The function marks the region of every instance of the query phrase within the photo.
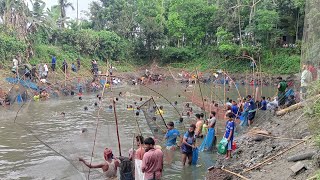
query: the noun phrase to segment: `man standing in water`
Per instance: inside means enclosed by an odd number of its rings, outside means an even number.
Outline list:
[[[136,141],[138,148],[135,153],[135,159],[142,160],[143,158],[144,153],[145,155],[145,150],[143,146],[144,146],[144,140],[143,136],[139,135],[137,136],[136,137]]]
[[[175,150],[177,146],[176,140],[178,136],[179,138],[180,136],[180,134],[178,130],[174,128],[174,123],[172,122],[168,122],[167,125],[168,126],[168,130],[165,136],[166,142],[166,148],[169,150]]]
[[[199,114],[194,115],[196,116],[197,121],[196,122],[196,126],[195,133],[196,137],[201,137],[202,128],[203,124],[203,120],[201,119],[201,115]]]
[[[195,133],[196,126],[193,124],[191,124],[188,131],[184,134],[181,147],[182,159],[182,163],[184,167],[187,159],[188,157],[188,164],[191,165],[192,161],[193,149],[195,148],[195,144],[196,140]]]
[[[98,164],[94,165],[87,162],[82,158],[79,158],[79,161],[83,162],[87,167],[92,168],[101,168],[103,171],[107,179],[117,179],[117,169],[120,165],[120,162],[116,159],[113,158],[113,154],[111,150],[111,149],[106,148],[104,151],[104,156],[105,162]]]
[[[162,175],[163,167],[163,153],[160,149],[156,149],[154,148],[155,142],[153,138],[149,137],[150,138],[146,138],[144,142],[145,146],[145,150],[146,152],[143,157],[141,169],[144,174],[145,172],[145,180],[160,180]]]
[[[177,138],[178,136],[180,140],[180,134],[178,130],[174,128],[174,122],[168,122],[167,124],[168,130],[165,136],[166,142],[166,150],[164,151],[165,153],[165,162],[169,164],[171,164],[173,159],[174,153],[177,147]]]

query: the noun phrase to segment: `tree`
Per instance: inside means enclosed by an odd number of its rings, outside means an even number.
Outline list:
[[[143,47],[146,48],[146,54],[149,60],[152,60],[154,57],[154,50],[158,50],[159,49],[165,44],[164,42],[165,38],[164,33],[164,24],[165,26],[164,19],[164,8],[162,5],[162,1],[160,0],[152,0],[154,1],[146,0],[138,0],[138,13],[137,17],[138,29],[137,27],[138,32],[137,34],[139,39],[138,40],[144,43]]]
[[[58,2],[60,9],[60,14],[61,20],[60,18],[61,23],[61,27],[63,28],[65,27],[65,23],[67,19],[66,11],[69,7],[70,8],[73,10],[75,10],[75,9],[72,4],[73,3],[68,2],[68,0],[58,0]]]

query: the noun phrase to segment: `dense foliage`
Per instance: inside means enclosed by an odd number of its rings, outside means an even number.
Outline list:
[[[14,52],[21,52],[22,56],[35,62],[43,59],[47,59],[52,55],[56,55],[60,61],[64,59],[73,60],[79,57],[86,59],[95,58],[102,60],[115,60],[119,61],[128,60],[138,63],[149,63],[156,61],[161,64],[192,68],[197,67],[201,69],[216,68],[225,68],[235,72],[247,70],[250,64],[250,58],[261,61],[262,70],[273,73],[296,73],[299,68],[300,46],[303,33],[305,0],[287,0],[275,1],[267,0],[263,1],[253,0],[113,0],[97,0],[90,4],[87,20],[71,20],[66,12],[68,8],[73,9],[73,5],[66,0],[57,0],[57,5],[45,10],[45,3],[41,0],[32,0],[33,4],[31,9],[21,0],[10,1],[0,0],[0,16],[3,28],[7,30],[0,35],[1,42],[11,41],[5,46],[0,46],[1,60],[8,59],[13,55],[6,50],[6,46],[15,48]],[[24,47],[27,53],[22,53]]]

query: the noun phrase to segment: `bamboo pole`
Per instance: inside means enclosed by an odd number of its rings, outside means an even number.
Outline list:
[[[66,87],[67,76],[66,75],[67,68],[64,64],[64,69],[65,73],[64,71],[65,75],[65,84],[64,82],[65,86]]]
[[[226,172],[234,175],[240,178],[245,180],[249,180],[249,179],[239,174],[226,169],[222,167],[221,170],[225,171]]]
[[[116,129],[118,144],[119,154],[121,157],[121,147],[119,134],[118,121],[116,111],[116,104],[114,100],[113,101],[114,114],[116,125]]]
[[[161,117],[165,126],[167,127],[165,128],[168,128],[166,123],[161,113],[160,114],[160,110],[155,101],[153,97],[151,95],[151,98],[154,103],[156,107],[158,112],[159,112],[159,114]]]
[[[319,94],[315,96],[312,96],[314,97],[308,99],[303,102],[298,103],[293,105],[289,107],[276,112],[276,115],[279,116],[283,115],[292,111],[294,111],[303,107],[307,104],[306,103],[313,101],[318,101],[320,97],[320,94]]]
[[[249,95],[248,94],[248,81],[247,72],[246,74],[246,78],[245,82],[246,80],[245,84],[245,88],[246,92],[245,96]]]
[[[225,73],[224,74],[224,82],[223,80],[224,84],[224,105],[223,106],[227,105],[226,104],[226,77]],[[225,71],[223,70],[224,73]]]
[[[301,141],[304,139],[300,139],[286,138],[280,137],[267,135],[258,133],[250,132],[248,132],[248,134],[257,135],[271,138],[278,139],[288,140],[297,141]]]
[[[259,57],[260,71],[260,82],[261,88],[260,97],[264,96],[263,95],[263,90],[262,92],[263,84],[262,70],[261,59],[260,55],[259,53]]]
[[[260,163],[259,163],[252,167],[244,170],[243,173],[248,172],[261,166],[277,157],[292,149],[305,142],[305,140],[301,140],[301,141],[297,143],[283,151],[282,151],[279,153],[267,159]]]

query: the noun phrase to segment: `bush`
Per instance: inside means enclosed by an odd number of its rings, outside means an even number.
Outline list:
[[[55,44],[59,46],[64,50],[74,53],[76,52],[84,56],[98,57],[102,60],[108,60],[106,59],[114,60],[118,60],[124,58],[124,54],[126,54],[126,48],[125,43],[116,33],[108,31],[102,30],[104,31],[96,31],[88,29],[78,30],[66,29],[62,31],[56,31],[52,36],[51,43],[56,42]]]
[[[17,39],[13,37],[0,33],[0,59],[3,63],[4,62],[6,61],[11,62],[12,58],[17,55],[19,54],[23,56],[27,46],[24,42]]]
[[[160,52],[161,58],[161,62],[164,63],[180,63],[185,61],[189,61],[195,58],[195,53],[194,49],[188,48],[183,48],[185,47],[180,48],[172,47],[167,47],[163,49],[162,48]]]

